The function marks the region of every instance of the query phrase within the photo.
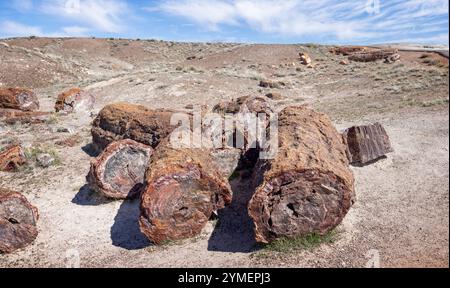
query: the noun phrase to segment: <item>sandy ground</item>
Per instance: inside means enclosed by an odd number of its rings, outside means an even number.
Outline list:
[[[30,149],[37,146],[55,150],[61,163],[43,170],[32,163],[18,173],[0,173],[0,186],[22,192],[40,210],[39,235],[34,244],[12,254],[0,256],[0,267],[62,267],[71,266],[92,267],[363,267],[374,264],[383,267],[449,267],[449,161],[448,60],[434,53],[402,52],[402,61],[393,64],[363,63],[338,64],[344,57],[330,54],[327,47],[294,45],[201,44],[144,41],[83,39],[14,39],[0,42],[0,86],[29,86],[37,91],[44,111],[51,111],[57,94],[71,86],[79,86],[95,94],[97,101],[94,113],[80,113],[68,115],[55,115],[44,124],[11,126],[0,123],[0,145],[16,139]],[[181,109],[188,104],[208,104],[249,94],[264,94],[271,91],[257,86],[262,78],[286,83],[281,89],[273,89],[285,97],[277,102],[278,108],[292,104],[307,104],[330,115],[338,130],[352,125],[379,121],[386,128],[395,151],[372,165],[352,168],[356,179],[357,202],[338,228],[339,233],[336,241],[313,249],[284,253],[262,251],[254,244],[252,226],[245,207],[252,194],[246,179],[232,181],[234,196],[232,205],[219,212],[219,222],[210,221],[200,236],[160,247],[152,246],[140,232],[137,221],[139,201],[107,201],[87,189],[85,177],[89,169],[90,122],[105,104],[120,101],[143,104],[153,107],[167,107]],[[307,68],[297,63],[300,50],[311,54],[316,68]],[[54,143],[69,137],[75,137],[80,142],[73,147],[61,147]],[[57,132],[59,128],[67,128],[71,133]],[[192,55],[196,55],[196,60],[185,60]]]

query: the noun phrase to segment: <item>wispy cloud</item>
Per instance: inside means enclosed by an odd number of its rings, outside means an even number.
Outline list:
[[[26,25],[12,21],[4,21],[0,23],[0,33],[5,35],[8,36],[28,36],[32,35],[39,36],[43,36],[44,34],[41,28],[36,26],[32,26]]]

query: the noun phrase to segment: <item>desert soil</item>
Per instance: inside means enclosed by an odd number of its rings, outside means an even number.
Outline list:
[[[263,45],[204,43],[178,43],[149,40],[23,38],[0,40],[0,87],[18,86],[33,89],[38,94],[42,111],[52,111],[57,95],[68,88],[80,87],[93,93],[97,100],[94,112],[82,112],[66,115],[53,115],[44,123],[7,125],[0,122],[0,144],[4,146],[14,141],[19,142],[30,151],[37,149],[53,151],[58,158],[57,164],[45,169],[31,162],[17,173],[0,173],[0,186],[21,192],[40,210],[39,235],[31,246],[7,255],[0,255],[0,267],[117,267],[363,267],[374,264],[383,267],[449,267],[449,160],[448,59],[432,52],[401,51],[401,61],[391,64],[381,62],[338,64],[344,57],[331,54],[326,46],[308,45]],[[91,123],[97,112],[106,104],[122,101],[158,108],[162,107],[182,109],[187,105],[208,105],[245,95],[263,95],[269,92],[280,92],[284,98],[277,101],[278,108],[293,104],[306,104],[329,115],[339,130],[354,125],[378,121],[386,128],[395,151],[385,158],[365,167],[352,167],[356,181],[357,201],[339,227],[336,241],[311,249],[285,253],[265,251],[255,244],[246,206],[252,192],[248,187],[248,179],[233,179],[234,198],[232,205],[219,213],[220,222],[210,221],[199,237],[158,247],[153,245],[140,233],[137,221],[139,201],[107,201],[89,190],[85,184],[92,154],[89,149]],[[298,62],[298,52],[310,53],[315,68],[307,68]],[[279,89],[265,89],[258,86],[261,79],[284,82]],[[68,139],[74,142],[73,147],[57,145],[57,141]]]

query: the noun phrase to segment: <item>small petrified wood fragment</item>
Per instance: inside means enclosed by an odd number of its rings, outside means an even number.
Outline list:
[[[137,142],[130,139],[126,139],[111,143],[97,158],[92,161],[90,171],[87,178],[92,189],[110,198],[119,199],[133,198],[139,194],[143,187],[145,172],[153,151],[151,147]]]
[[[232,196],[231,188],[225,178],[221,175],[207,151],[200,149],[176,149],[164,141],[155,151],[151,159],[146,175],[146,187],[142,195],[140,223],[141,231],[153,242],[159,244],[165,241],[183,239],[198,235],[206,224],[212,213],[230,203]]]
[[[303,106],[286,107],[279,115],[279,149],[274,159],[266,160],[258,160],[255,169],[255,180],[258,187],[249,204],[249,214],[253,220],[255,227],[256,241],[266,243],[281,237],[288,237],[313,233],[323,234],[337,226],[343,219],[352,204],[354,189],[354,179],[346,155],[346,149],[341,136],[333,126],[328,117]]]
[[[23,111],[15,109],[0,108],[0,120],[8,124],[22,123],[23,124],[35,124],[44,123],[49,117],[52,114],[48,112],[32,111]]]
[[[83,109],[83,110],[88,111],[92,110],[94,106],[95,102],[95,97],[91,93],[82,90],[78,88],[73,88],[64,92],[59,95],[55,104],[55,108],[56,112],[64,111],[68,113]]]
[[[94,144],[98,150],[102,150],[110,143],[117,140],[126,139],[131,139],[155,148],[159,144],[161,140],[168,136],[177,126],[170,125],[170,119],[175,111],[163,110],[153,110],[141,105],[137,105],[125,103],[117,103],[104,107],[94,121],[91,131]]]
[[[354,126],[346,129],[343,134],[344,141],[347,145],[349,162],[353,164],[364,164],[377,159],[393,151],[389,137],[383,126],[379,123],[369,124],[370,125]]]
[[[39,109],[39,102],[37,96],[31,91],[26,89],[18,88],[0,88],[0,108],[15,109],[25,111],[34,111]]]
[[[3,151],[0,151],[0,171],[10,172],[17,171],[19,167],[25,164],[26,163],[26,159],[23,151],[20,145],[14,145],[6,147]]]
[[[37,208],[31,205],[24,196],[19,193],[0,188],[0,253],[10,253],[16,250],[27,246],[34,241],[38,234],[36,223],[38,219],[38,212]]]

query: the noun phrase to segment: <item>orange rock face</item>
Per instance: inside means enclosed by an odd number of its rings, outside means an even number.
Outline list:
[[[25,111],[34,111],[39,109],[39,102],[37,96],[31,91],[26,89],[18,88],[0,88],[0,108],[15,109]]]
[[[59,95],[55,104],[55,108],[56,112],[64,111],[69,113],[72,112],[83,109],[86,111],[92,110],[95,103],[95,98],[92,94],[82,90],[78,88],[73,88],[69,90],[64,92]]]
[[[22,194],[12,191],[0,188],[0,253],[10,253],[18,249],[26,247],[34,241],[38,234],[38,231],[36,226],[39,215],[36,207],[32,206]]]
[[[22,149],[19,145],[13,145],[15,146],[8,147],[2,152],[0,152],[0,171],[4,171],[8,172],[17,171],[18,168],[26,163],[26,159],[24,153]]]
[[[328,117],[303,106],[286,107],[279,115],[279,149],[274,159],[264,160],[259,159],[256,165],[254,178],[258,187],[249,204],[249,214],[253,220],[255,228],[256,241],[265,243],[270,242],[280,237],[289,237],[313,233],[324,234],[338,225],[342,220],[350,208],[354,199],[354,180],[346,154],[346,149],[341,136],[333,126]]]
[[[150,157],[154,150],[149,146],[137,142],[129,139],[112,142],[96,159],[91,162],[91,168],[88,177],[88,181],[91,187],[95,190],[110,198],[119,199],[133,198],[139,194],[143,187],[144,179],[144,175],[148,165]]]
[[[151,159],[146,176],[146,187],[142,195],[140,223],[141,231],[153,242],[159,244],[165,241],[183,239],[198,235],[206,224],[214,211],[222,208],[231,202],[232,192],[227,180],[221,175],[207,151],[199,149],[174,149],[164,142],[159,145]]]

